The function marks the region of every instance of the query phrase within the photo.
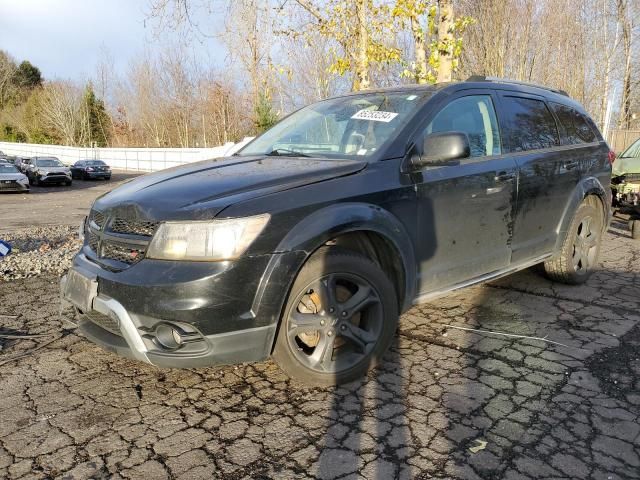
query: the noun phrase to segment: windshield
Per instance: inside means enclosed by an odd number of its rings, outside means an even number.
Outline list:
[[[356,95],[330,99],[305,107],[287,117],[249,144],[237,154],[241,156],[262,155],[310,156],[324,158],[357,158],[370,157],[378,151],[404,127],[422,104],[425,97],[430,96],[432,92],[396,92],[392,93],[375,93]]]
[[[64,166],[59,160],[55,159],[51,158],[53,159],[39,159],[35,162],[37,166],[42,167],[60,167]]]
[[[0,163],[0,174],[11,174],[20,173],[16,167],[12,165],[8,164]]]
[[[640,158],[640,139],[639,139],[628,148],[620,155],[620,158]]]
[[[103,166],[107,165],[103,162],[98,160],[99,161],[86,161],[86,165],[89,166]]]

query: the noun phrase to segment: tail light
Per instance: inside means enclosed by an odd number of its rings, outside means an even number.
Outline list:
[[[608,159],[610,164],[613,164],[616,158],[616,155],[614,151],[610,150],[608,153]]]

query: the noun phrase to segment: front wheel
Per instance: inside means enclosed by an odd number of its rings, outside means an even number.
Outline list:
[[[578,208],[570,225],[560,251],[549,260],[544,263],[546,274],[552,280],[570,284],[583,284],[593,272],[597,264],[603,231],[603,216],[599,205],[588,198]]]
[[[358,253],[337,248],[321,248],[303,267],[297,277],[288,298],[284,314],[279,329],[273,355],[275,360],[288,375],[304,383],[314,385],[333,385],[352,381],[362,376],[378,362],[388,348],[395,333],[398,320],[398,303],[395,290],[389,278],[375,262]]]

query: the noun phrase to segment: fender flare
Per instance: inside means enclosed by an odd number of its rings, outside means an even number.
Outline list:
[[[585,198],[590,195],[595,195],[599,197],[602,202],[603,208],[603,227],[605,231],[608,228],[611,217],[611,213],[610,206],[611,202],[610,195],[600,181],[595,177],[590,176],[585,178],[579,183],[575,187],[566,205],[562,216],[556,230],[557,235],[554,249],[554,253],[559,251],[561,248],[570,225],[573,218],[574,213]]]
[[[415,295],[416,263],[413,245],[403,224],[390,212],[378,206],[366,203],[349,202],[330,205],[315,212],[298,222],[279,243],[276,251],[282,255],[275,255],[269,263],[261,280],[260,285],[254,300],[252,311],[257,312],[264,301],[273,306],[279,299],[278,318],[274,320],[278,322],[288,294],[295,278],[304,264],[313,253],[328,241],[340,235],[357,231],[377,233],[386,239],[399,254],[404,274],[404,287],[403,304],[399,306],[402,312],[411,306]]]

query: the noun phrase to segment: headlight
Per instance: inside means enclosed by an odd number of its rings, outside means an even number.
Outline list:
[[[170,260],[213,261],[229,260],[237,258],[244,253],[249,246],[262,231],[270,219],[268,214],[258,215],[258,216],[197,222],[170,222],[162,223],[154,235],[146,255],[147,258]]]

